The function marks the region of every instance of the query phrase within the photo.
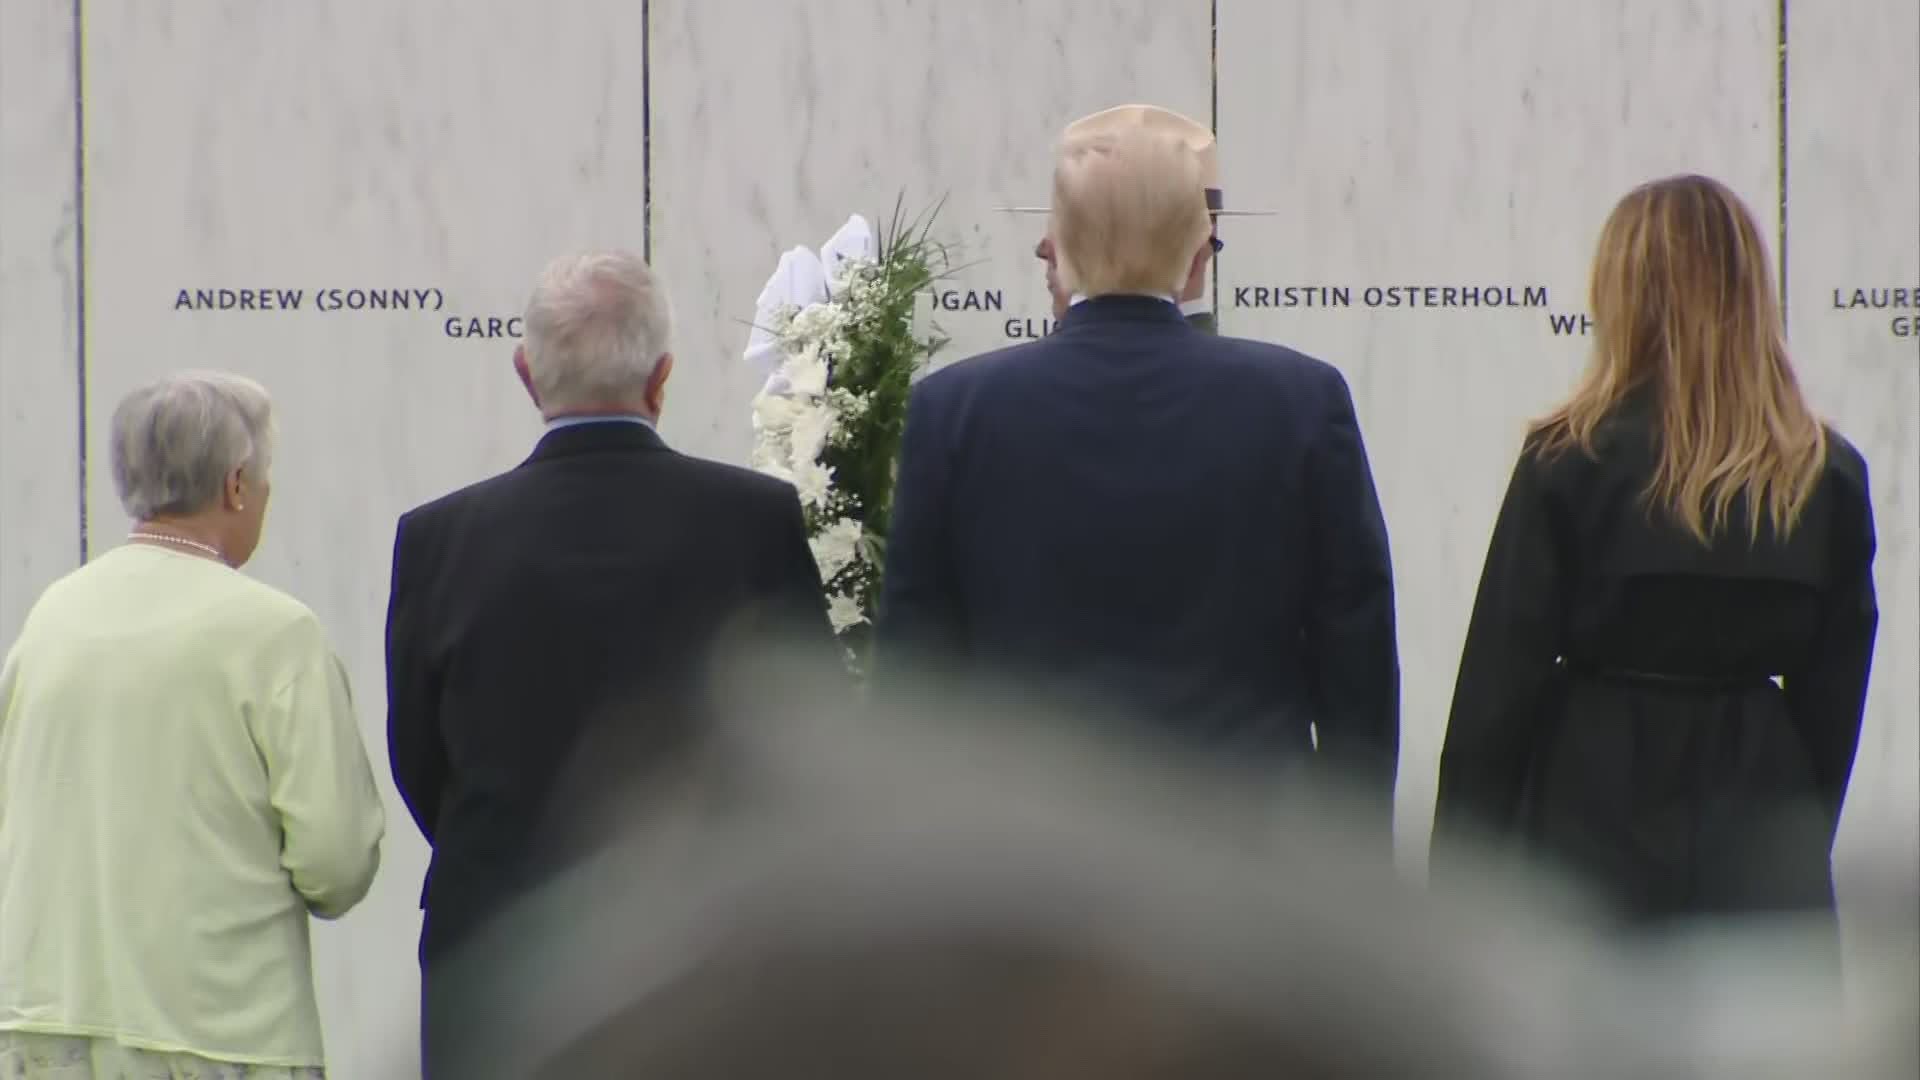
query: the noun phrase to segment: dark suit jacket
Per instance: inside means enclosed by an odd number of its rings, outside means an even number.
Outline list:
[[[508,900],[594,841],[582,832],[596,798],[639,782],[699,730],[707,702],[707,665],[716,642],[750,618],[769,629],[831,637],[821,583],[807,543],[801,508],[792,487],[759,474],[674,453],[648,427],[603,421],[550,432],[523,465],[408,512],[398,522],[387,633],[390,758],[399,791],[434,852],[424,892],[423,963],[431,960]]]
[[[917,664],[1009,679],[1023,691],[1064,697],[1101,715],[1133,717],[1208,747],[1286,756],[1308,752],[1316,725],[1321,753],[1358,769],[1374,794],[1391,793],[1398,728],[1398,672],[1388,540],[1347,384],[1335,368],[1284,347],[1210,335],[1192,327],[1173,305],[1147,297],[1102,297],[1076,304],[1049,337],[964,361],[921,380],[912,394],[889,544],[877,646],[883,667]]]

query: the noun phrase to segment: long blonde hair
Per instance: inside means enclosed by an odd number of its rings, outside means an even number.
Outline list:
[[[1732,503],[1745,496],[1749,536],[1758,538],[1763,512],[1777,536],[1793,530],[1823,471],[1826,451],[1825,428],[1806,403],[1790,365],[1781,313],[1764,241],[1750,211],[1727,186],[1706,177],[1685,174],[1641,185],[1620,201],[1602,229],[1592,273],[1590,299],[1596,345],[1589,368],[1570,399],[1532,426],[1532,445],[1545,454],[1576,447],[1592,455],[1597,430],[1632,394],[1648,392],[1657,416],[1657,463],[1646,494],[1651,504],[1666,510],[1703,544],[1724,528]]]

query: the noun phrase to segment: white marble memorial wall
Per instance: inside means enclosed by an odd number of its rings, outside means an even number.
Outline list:
[[[253,374],[277,394],[282,435],[267,537],[251,572],[307,601],[327,624],[354,677],[370,753],[390,800],[383,875],[365,906],[314,938],[335,1074],[375,1078],[415,1076],[417,895],[426,852],[386,776],[381,635],[394,518],[407,507],[519,461],[539,432],[509,367],[516,317],[540,264],[559,252],[616,245],[648,252],[669,283],[680,328],[664,433],[685,451],[743,462],[750,442],[747,403],[761,378],[740,359],[756,296],[783,249],[820,243],[854,211],[882,220],[902,195],[911,211],[946,197],[941,227],[968,266],[943,287],[934,317],[954,339],[947,360],[1045,332],[1049,306],[1032,249],[1044,222],[994,207],[1047,201],[1050,143],[1071,118],[1117,103],[1151,101],[1218,123],[1228,204],[1277,214],[1223,222],[1217,296],[1225,332],[1285,342],[1340,366],[1352,383],[1392,533],[1405,683],[1401,854],[1419,866],[1457,655],[1491,524],[1525,422],[1565,392],[1583,361],[1586,272],[1600,221],[1633,183],[1686,169],[1724,178],[1775,228],[1785,202],[1792,339],[1813,396],[1871,460],[1880,515],[1882,632],[1859,779],[1842,836],[1842,869],[1910,860],[1920,799],[1916,782],[1916,489],[1918,338],[1898,333],[1892,309],[1835,310],[1834,291],[1920,289],[1920,28],[1910,0],[1798,5],[1791,18],[1783,151],[1777,0],[1671,1],[1115,0],[1095,15],[1069,0],[981,0],[968,4],[857,0],[575,0],[537,5],[494,0],[336,0],[320,5],[113,0],[4,0],[0,19],[0,647],[43,585],[81,558],[82,416],[88,541],[96,552],[124,535],[106,466],[106,422],[120,394],[167,369],[208,365]],[[397,310],[352,309],[376,294]]]
[[[78,565],[80,557],[80,444],[78,279],[79,247],[75,164],[76,129],[73,14],[70,0],[9,0],[0,7],[0,650],[11,641],[32,602],[49,582]]]
[[[1771,224],[1778,197],[1774,5],[1756,2],[1681,5],[1665,0],[1502,0],[1416,5],[1397,0],[1304,4],[1220,0],[1220,145],[1228,204],[1280,211],[1224,226],[1218,295],[1223,332],[1286,343],[1340,367],[1351,384],[1392,540],[1404,692],[1398,827],[1402,860],[1424,864],[1437,766],[1458,659],[1491,528],[1528,421],[1566,394],[1586,360],[1587,270],[1604,216],[1633,185],[1664,174],[1699,171],[1725,180]]]
[[[1869,465],[1878,536],[1875,573],[1881,616],[1865,724],[1835,857],[1843,913],[1863,887],[1920,880],[1920,775],[1920,464],[1920,6],[1909,0],[1859,0],[1850,4],[1791,3],[1787,8],[1785,204],[1789,336],[1798,371],[1817,407],[1861,450]]]
[[[388,800],[388,836],[381,873],[368,900],[341,923],[318,927],[313,943],[334,1072],[347,1077],[415,1076],[418,902],[427,849],[392,788],[385,752],[383,629],[394,521],[404,509],[522,460],[540,429],[510,366],[514,339],[470,336],[519,313],[539,269],[551,255],[586,246],[644,246],[643,25],[640,4],[352,0],[296,5],[91,0],[85,7],[90,459],[88,490],[96,547],[117,541],[126,526],[104,465],[106,421],[117,398],[140,382],[184,365],[227,368],[257,377],[276,395],[280,433],[267,531],[251,572],[308,603],[322,619],[351,672],[368,748]],[[682,408],[717,412],[729,404],[699,397],[700,380],[683,376]],[[219,293],[255,309],[199,310],[205,290]],[[378,295],[412,309],[353,309]]]
[[[962,269],[937,289],[933,320],[952,340],[940,363],[1047,332],[1051,306],[1033,249],[1044,232],[1045,217],[1003,213],[996,206],[1048,204],[1052,145],[1066,122],[1109,105],[1147,100],[1204,120],[1209,109],[1211,22],[1206,4],[1127,0],[1102,5],[1096,18],[1084,4],[1003,0],[940,4],[873,0],[795,3],[760,0],[651,0],[656,35],[651,56],[655,263],[672,285],[679,321],[679,350],[690,365],[711,370],[727,402],[746,402],[765,377],[741,362],[757,296],[783,251],[799,245],[817,248],[854,212],[879,225],[902,197],[910,215],[945,200],[936,224]],[[748,412],[736,405],[696,416],[670,404],[667,431],[686,447],[744,461],[752,445]]]

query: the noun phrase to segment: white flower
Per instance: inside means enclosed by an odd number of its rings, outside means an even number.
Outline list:
[[[788,464],[790,457],[787,440],[776,437],[764,437],[756,441],[751,454],[751,464],[754,469],[791,483],[793,478]]]
[[[861,394],[835,387],[829,394],[829,400],[840,422],[839,426],[843,431],[847,425],[864,417],[871,405],[871,394]]]
[[[840,518],[820,531],[810,539],[810,545],[823,580],[829,582],[860,556],[863,528],[859,521],[849,518]]]
[[[830,371],[828,363],[822,349],[816,345],[811,345],[791,354],[780,370],[790,393],[797,396],[816,397],[826,394]]]
[[[830,284],[831,292],[836,296],[849,296],[858,304],[864,294],[869,296],[878,271],[878,265],[870,259],[850,258],[840,264]]]
[[[801,345],[823,342],[837,335],[846,322],[845,314],[838,305],[830,303],[811,303],[797,313],[788,323],[783,336]]]
[[[867,621],[867,616],[854,598],[843,594],[831,596],[828,613],[835,633],[842,633],[851,628]]]
[[[797,409],[788,432],[790,460],[796,463],[816,461],[824,450],[835,427],[835,413],[825,403],[810,403]]]
[[[757,432],[770,433],[782,433],[792,427],[800,410],[800,405],[787,395],[782,393],[763,392],[755,397],[753,405],[753,427]]]
[[[795,487],[804,506],[810,509],[817,509],[825,504],[831,492],[833,477],[832,469],[812,460],[802,462],[792,462],[790,466],[792,471],[791,481]]]
[[[852,347],[852,341],[847,337],[842,336],[831,340],[822,344],[822,352],[829,364],[843,362],[851,355]]]
[[[793,485],[810,523],[809,550],[830,590],[829,612],[836,634],[871,621],[859,597],[884,558],[886,536],[868,530],[859,520],[870,498],[885,491],[858,491],[821,459],[866,437],[868,419],[898,420],[898,416],[879,417],[882,408],[873,392],[883,379],[918,377],[928,364],[926,341],[933,332],[920,303],[904,304],[903,283],[930,275],[933,268],[916,253],[896,254],[884,262],[876,257],[871,235],[856,235],[865,222],[856,217],[820,251],[805,289],[768,289],[748,353],[768,374],[760,395],[753,400],[753,467]],[[903,333],[912,334],[903,355],[891,354]],[[897,414],[902,403],[891,400],[884,410]],[[856,368],[849,363],[857,354],[863,362]],[[784,256],[779,277],[790,269]],[[788,302],[772,303],[777,294]]]
[[[791,325],[799,310],[797,306],[789,302],[783,302],[775,308],[768,319],[768,324],[765,328],[771,335],[777,338],[787,335],[790,331]]]

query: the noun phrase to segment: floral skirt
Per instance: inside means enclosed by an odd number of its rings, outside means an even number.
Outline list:
[[[0,1080],[324,1080],[324,1070],[317,1067],[262,1066],[222,1063],[186,1054],[160,1052],[126,1047],[110,1039],[20,1032],[0,1032]]]

